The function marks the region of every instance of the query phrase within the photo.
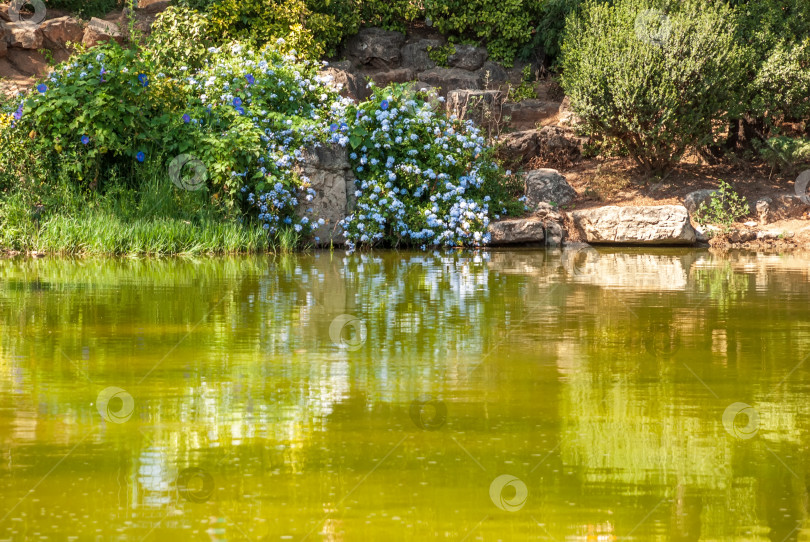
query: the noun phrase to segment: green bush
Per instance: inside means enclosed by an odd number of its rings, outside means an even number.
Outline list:
[[[748,204],[744,197],[741,196],[727,183],[721,180],[719,188],[711,197],[708,202],[701,203],[696,213],[696,218],[699,224],[704,225],[708,224],[717,225],[721,225],[726,230],[736,221],[750,213],[750,209]]]
[[[204,61],[210,54],[207,50],[214,45],[210,37],[210,25],[208,19],[198,11],[187,8],[171,6],[155,19],[144,49],[145,58],[149,64],[160,66],[163,73],[173,76],[187,75],[192,72],[203,67]]]
[[[486,45],[491,57],[510,65],[518,51],[531,40],[534,21],[538,18],[541,2],[536,0],[425,0],[425,16],[433,22],[434,26],[442,32],[463,38],[468,37],[479,40]]]
[[[112,11],[119,9],[125,5],[125,0],[43,0],[47,8],[53,8],[66,10],[83,18],[98,17],[102,17]]]
[[[160,145],[164,133],[163,118],[156,114],[160,107],[149,87],[155,80],[150,69],[133,50],[120,48],[114,41],[78,55],[52,73],[48,79],[38,85],[25,101],[21,111],[18,131],[28,133],[33,141],[33,153],[45,164],[61,174],[68,174],[85,183],[96,183],[104,178],[98,176],[113,163],[123,159],[133,164]]]
[[[659,3],[648,0],[618,0],[613,6],[592,0],[585,4],[582,12],[569,18],[562,53],[562,86],[571,99],[572,109],[581,117],[583,128],[593,135],[616,143],[647,171],[660,171],[676,163],[688,148],[707,144],[713,141],[715,128],[726,119],[737,104],[737,90],[743,83],[745,57],[736,41],[733,11],[726,5],[708,5],[692,0],[673,5],[669,11]]]
[[[810,163],[810,139],[806,138],[794,138],[783,136],[777,136],[768,139],[762,144],[758,144],[760,156],[772,167],[788,173],[794,173],[801,165]]]

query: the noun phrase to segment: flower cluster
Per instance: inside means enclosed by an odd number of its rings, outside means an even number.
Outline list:
[[[344,116],[348,101],[340,98],[326,79],[317,73],[318,63],[297,59],[291,54],[282,54],[273,48],[256,51],[234,43],[229,48],[210,48],[211,59],[206,68],[188,76],[186,82],[193,96],[180,120],[186,129],[204,139],[205,134],[216,133],[223,147],[220,153],[207,156],[202,144],[198,146],[204,162],[221,161],[228,155],[228,173],[221,181],[228,191],[236,193],[270,233],[276,233],[286,228],[307,235],[317,222],[307,205],[315,196],[308,179],[297,172],[306,155],[306,149],[336,139],[331,126],[345,125]]]
[[[503,203],[495,190],[498,168],[492,161],[491,152],[479,130],[472,123],[445,118],[436,112],[425,94],[415,93],[403,86],[377,91],[370,100],[351,109],[354,122],[349,134],[352,150],[350,155],[356,176],[356,210],[342,222],[350,246],[380,244],[430,246],[481,246],[489,242],[487,230],[492,208],[496,217],[503,211]]]

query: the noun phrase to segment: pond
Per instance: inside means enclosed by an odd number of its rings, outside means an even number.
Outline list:
[[[359,253],[323,252],[286,256],[152,260],[8,259],[0,263],[0,540],[345,540],[784,541],[810,538],[810,433],[808,391],[810,379],[810,256],[803,254],[714,253],[707,250],[625,248],[430,253],[390,252]]]

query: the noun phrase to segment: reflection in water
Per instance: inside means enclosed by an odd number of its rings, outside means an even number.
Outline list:
[[[775,541],[809,539],[808,369],[803,362],[810,353],[809,256],[660,249],[599,249],[583,254],[555,251],[498,251],[471,253],[328,253],[260,258],[180,260],[6,260],[0,268],[0,539],[151,540],[341,540],[368,539]]]

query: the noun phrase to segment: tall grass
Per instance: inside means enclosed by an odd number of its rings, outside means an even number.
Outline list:
[[[114,170],[100,188],[94,190],[82,189],[68,181],[26,186],[24,181],[13,191],[0,195],[0,249],[64,254],[161,255],[224,254],[273,251],[292,251],[298,244],[299,239],[288,236],[272,239],[256,224],[241,220],[237,213],[221,208],[206,190],[190,192],[177,189],[160,171],[155,170],[142,175],[140,187],[129,187],[117,179]]]

